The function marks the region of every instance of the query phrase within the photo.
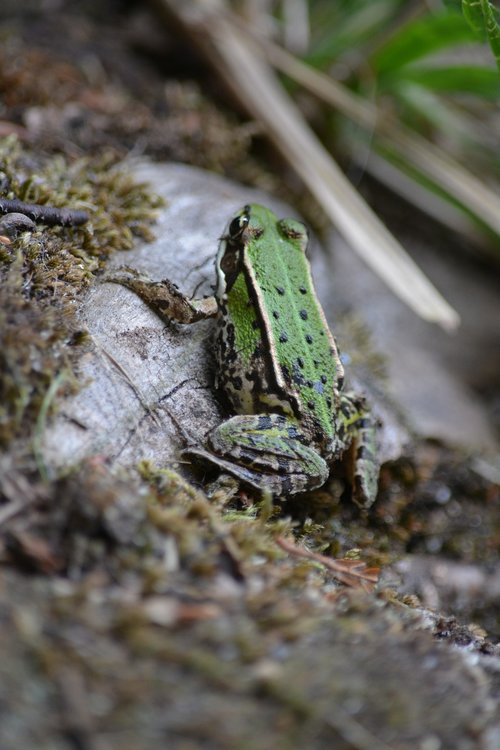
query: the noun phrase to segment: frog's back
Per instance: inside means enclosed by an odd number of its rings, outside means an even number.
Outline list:
[[[332,414],[343,377],[343,370],[334,341],[315,293],[306,256],[307,232],[303,224],[293,219],[278,220],[272,212],[260,206],[253,205],[249,207],[249,219],[234,249],[238,254],[238,269],[226,291],[224,300],[220,300],[218,345],[219,361],[219,385],[225,389],[236,411],[240,413],[257,413],[274,410],[308,421],[323,435],[330,437],[334,429]]]

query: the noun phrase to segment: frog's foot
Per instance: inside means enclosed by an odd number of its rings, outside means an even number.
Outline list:
[[[173,320],[180,323],[189,324],[217,315],[217,304],[213,297],[198,299],[190,299],[181,292],[172,282],[167,279],[160,281],[154,281],[132,268],[125,266],[105,276],[102,280],[106,282],[120,284],[128,288],[135,293],[160,317],[167,322]]]
[[[344,417],[341,434],[345,447],[349,447],[349,455],[352,461],[350,472],[353,491],[353,500],[361,507],[368,508],[374,501],[377,494],[380,464],[377,458],[377,422],[368,410],[365,399],[350,393],[341,394],[340,410]]]
[[[210,432],[207,437],[207,448],[190,448],[185,452],[215,464],[220,468],[244,482],[260,490],[267,490],[276,496],[292,494],[316,488],[322,485],[328,477],[329,471],[327,464],[314,448],[309,446],[307,437],[301,432],[297,424],[283,416],[275,414],[263,414],[259,415],[239,415],[228,420]]]

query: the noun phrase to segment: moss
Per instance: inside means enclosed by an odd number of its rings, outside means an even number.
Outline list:
[[[38,226],[34,232],[25,232],[0,246],[0,445],[5,448],[13,438],[33,438],[37,419],[54,380],[62,372],[67,373],[59,391],[75,387],[74,371],[87,336],[80,329],[76,313],[78,296],[88,287],[111,253],[118,249],[131,249],[134,235],[151,238],[149,226],[161,201],[124,171],[111,155],[69,162],[60,156],[42,157],[21,146],[15,137],[0,139],[0,178],[4,188],[4,197],[60,207],[84,209],[90,214],[90,221],[84,226],[72,228]]]

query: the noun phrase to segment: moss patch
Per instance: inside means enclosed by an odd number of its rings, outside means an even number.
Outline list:
[[[63,389],[74,387],[73,372],[86,338],[75,315],[77,297],[87,288],[112,251],[131,249],[134,235],[148,239],[151,235],[150,225],[162,200],[150,193],[145,185],[138,183],[119,166],[115,157],[107,155],[69,162],[60,156],[44,157],[23,148],[14,136],[0,140],[0,177],[4,198],[17,198],[27,202],[87,210],[91,220],[81,227],[71,228],[38,226],[34,232],[23,232],[0,244],[0,445],[5,448],[13,438],[32,435],[43,404],[47,407],[47,393],[58,375]]]

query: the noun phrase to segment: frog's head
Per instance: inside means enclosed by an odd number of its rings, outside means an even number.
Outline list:
[[[244,249],[260,238],[267,239],[272,242],[273,238],[283,240],[292,243],[302,251],[306,250],[309,238],[306,226],[298,220],[290,218],[280,219],[269,209],[259,204],[248,204],[236,213],[229,221],[221,238],[216,261],[216,268],[217,280],[216,295],[220,300],[226,291],[231,287],[241,268]]]
[[[309,238],[307,227],[297,219],[291,218],[279,219],[273,211],[259,204],[249,204],[242,209],[230,220],[224,237],[238,244],[244,245],[251,241],[266,235],[271,241],[276,233],[284,240],[295,242],[305,251]]]
[[[242,252],[245,243],[244,234],[249,224],[250,220],[251,206],[247,205],[235,214],[229,221],[220,240],[218,251],[216,258],[216,278],[217,282],[215,292],[217,298],[221,300],[226,292],[232,285],[238,274],[241,267]]]

